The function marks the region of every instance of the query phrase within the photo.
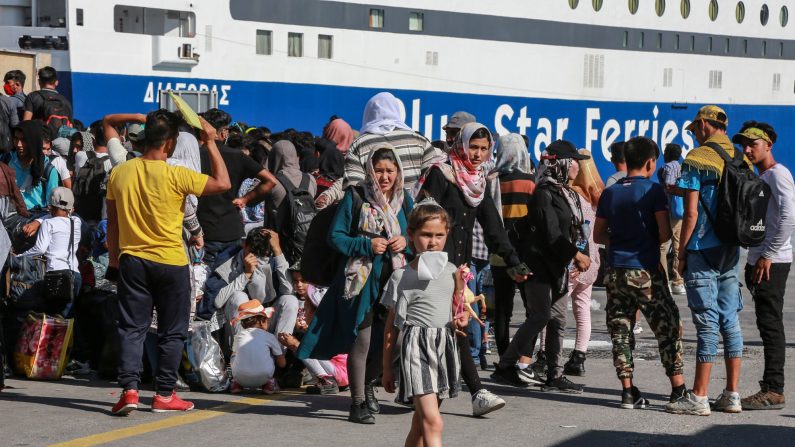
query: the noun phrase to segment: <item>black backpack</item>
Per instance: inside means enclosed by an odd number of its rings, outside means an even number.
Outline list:
[[[727,152],[719,145],[715,143],[705,144],[715,151],[724,161],[724,168],[716,190],[717,210],[713,217],[701,195],[699,200],[716,235],[722,242],[729,245],[747,247],[760,245],[764,240],[766,213],[771,192],[770,188],[745,162],[742,152],[736,148],[734,158],[730,158]]]
[[[58,92],[50,90],[40,90],[30,94],[38,94],[42,100],[41,109],[41,118],[45,125],[49,127],[50,131],[54,139],[58,134],[59,130],[62,126],[73,127],[71,122],[72,112],[71,106],[66,98]]]
[[[313,220],[318,213],[314,203],[314,197],[309,193],[310,176],[304,173],[300,183],[296,188],[287,177],[282,174],[275,174],[278,180],[286,191],[286,196],[276,212],[276,219],[272,222],[278,225],[277,229],[285,256],[291,265],[301,259],[307,234]]]
[[[75,196],[75,209],[76,213],[86,220],[93,221],[99,221],[101,218],[103,201],[107,185],[106,181],[107,174],[105,170],[105,164],[107,157],[98,157],[96,153],[92,151],[87,153],[88,158],[86,162],[77,172],[72,189]]]

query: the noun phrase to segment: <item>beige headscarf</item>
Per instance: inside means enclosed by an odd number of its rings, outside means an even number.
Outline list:
[[[579,160],[579,172],[575,179],[571,182],[571,188],[586,199],[594,208],[598,203],[600,197],[605,187],[604,183],[599,173],[592,157],[585,160]],[[585,155],[591,156],[590,151],[581,148],[578,152]]]

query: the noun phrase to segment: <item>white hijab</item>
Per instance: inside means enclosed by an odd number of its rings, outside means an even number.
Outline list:
[[[365,106],[360,134],[368,133],[373,134],[384,135],[397,129],[411,130],[404,122],[401,117],[401,109],[398,100],[391,93],[385,92],[381,92],[372,97]]]

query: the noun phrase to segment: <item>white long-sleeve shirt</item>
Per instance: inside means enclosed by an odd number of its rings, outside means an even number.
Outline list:
[[[795,186],[791,172],[784,165],[776,164],[759,176],[771,187],[771,196],[766,215],[766,232],[764,242],[758,246],[749,248],[747,259],[749,264],[755,264],[761,256],[775,263],[791,263],[793,259],[793,249],[791,241],[792,234],[795,229]]]
[[[42,255],[46,257],[46,271],[64,270],[68,269],[78,272],[78,264],[76,253],[81,234],[81,220],[75,216],[70,217],[74,222],[74,234],[73,247],[70,254],[69,247],[70,222],[68,217],[49,217],[42,220],[35,245],[31,249],[17,256],[31,256]]]

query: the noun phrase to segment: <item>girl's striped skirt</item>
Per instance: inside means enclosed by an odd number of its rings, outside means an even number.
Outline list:
[[[460,363],[454,330],[450,327],[440,328],[427,328],[415,326],[405,325],[402,330],[399,337],[400,348],[398,400],[407,403],[412,402],[412,397],[427,394],[436,394],[441,399],[456,397],[460,389]]]

